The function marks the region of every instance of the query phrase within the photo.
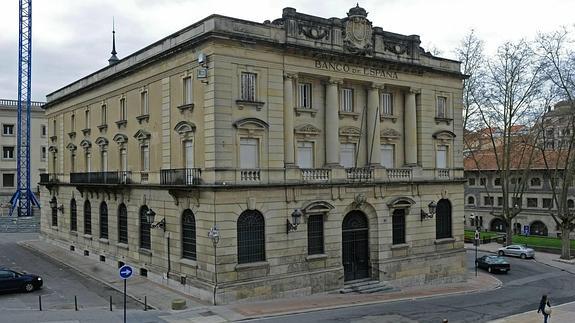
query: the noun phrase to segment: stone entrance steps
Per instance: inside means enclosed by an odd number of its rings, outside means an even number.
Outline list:
[[[366,294],[382,292],[387,292],[397,290],[392,286],[388,285],[386,282],[382,282],[368,278],[363,279],[346,282],[344,285],[344,288],[340,289],[340,294],[356,293],[359,294]]]

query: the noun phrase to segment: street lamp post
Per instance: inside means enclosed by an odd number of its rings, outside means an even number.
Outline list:
[[[474,214],[472,213],[470,216],[471,219],[475,219],[474,220],[476,227],[474,239],[475,251],[475,275],[477,278],[478,272],[478,247],[480,240],[480,235],[478,222]]]

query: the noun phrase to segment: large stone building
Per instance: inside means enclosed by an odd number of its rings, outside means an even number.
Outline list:
[[[0,162],[0,216],[9,214],[10,199],[16,190],[17,184],[17,112],[18,100],[0,99],[0,125],[1,129],[0,138],[1,155]],[[32,191],[38,194],[39,190],[40,173],[46,172],[47,162],[48,136],[47,138],[47,124],[42,106],[43,102],[31,102],[31,121],[30,128],[31,148],[30,152],[31,160],[30,162]]]
[[[345,282],[365,278],[390,282],[399,286],[464,280],[462,126],[461,112],[462,78],[459,62],[433,56],[421,49],[419,35],[404,36],[373,27],[364,8],[350,8],[346,18],[319,18],[286,7],[281,18],[261,23],[214,15],[192,25],[90,75],[48,95],[45,107],[50,126],[50,174],[44,176],[42,202],[55,207],[43,209],[42,230],[44,236],[70,249],[113,264],[131,264],[149,278],[216,303],[315,293],[341,288]]]

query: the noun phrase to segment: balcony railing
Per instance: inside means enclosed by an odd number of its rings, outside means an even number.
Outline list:
[[[160,175],[160,185],[169,185],[184,186],[197,185],[201,183],[201,169],[197,168],[183,168],[179,169],[165,169],[161,170]]]
[[[437,169],[437,177],[440,178],[445,179],[449,179],[450,177],[450,170],[448,169]]]
[[[70,183],[75,184],[129,184],[131,181],[131,172],[127,171],[115,171],[111,172],[94,172],[74,173],[70,173]]]
[[[240,178],[242,182],[260,182],[261,178],[261,173],[260,169],[241,169],[240,172]]]
[[[346,177],[348,180],[359,181],[368,181],[373,179],[374,178],[373,173],[373,168],[369,167],[356,167],[352,168],[347,168],[346,171]]]
[[[398,169],[393,169],[392,168],[385,170],[387,171],[388,179],[391,181],[408,181],[412,179],[412,170],[408,168]]]
[[[44,173],[40,174],[40,182],[43,183],[56,183],[60,182],[61,179],[60,178],[62,174],[52,173]]]
[[[301,169],[302,180],[312,182],[325,182],[329,181],[330,177],[330,169]]]

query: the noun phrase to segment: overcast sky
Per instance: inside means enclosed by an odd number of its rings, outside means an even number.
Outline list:
[[[199,0],[33,0],[33,65],[32,86],[33,100],[45,101],[45,95],[105,66],[110,55],[112,18],[115,16],[118,58],[122,58],[162,38],[211,14],[220,14],[260,22],[281,17],[283,7],[294,7],[299,12],[325,17],[345,17],[347,11],[357,2],[340,0],[321,1],[287,0],[259,1]],[[420,34],[424,48],[434,47],[440,50],[444,57],[453,58],[453,50],[465,34],[471,29],[475,29],[478,35],[486,41],[487,50],[492,53],[498,45],[505,41],[523,38],[531,39],[540,31],[550,31],[562,26],[572,26],[575,22],[575,0],[366,0],[359,3],[369,12],[368,19],[385,30],[403,34]],[[17,98],[18,16],[18,0],[0,0],[0,89],[0,98]]]

